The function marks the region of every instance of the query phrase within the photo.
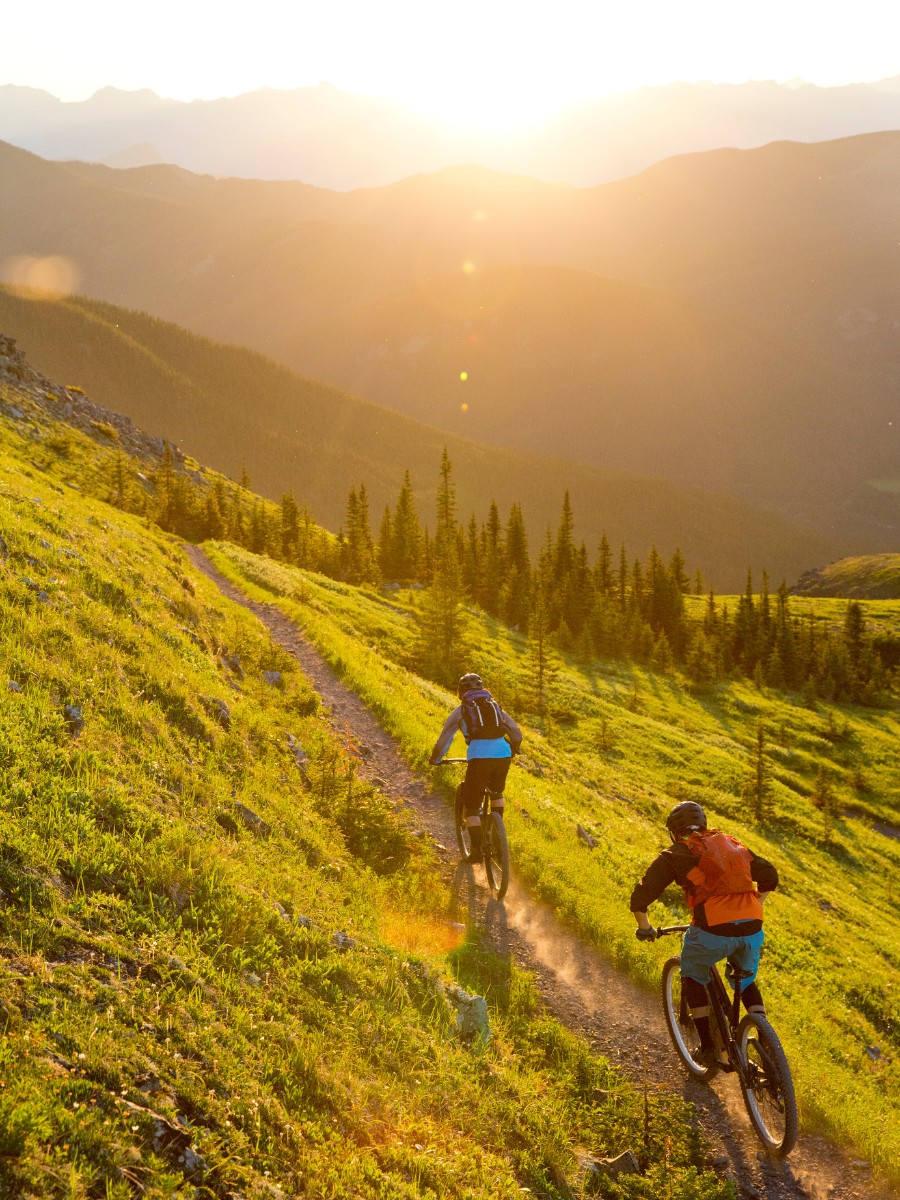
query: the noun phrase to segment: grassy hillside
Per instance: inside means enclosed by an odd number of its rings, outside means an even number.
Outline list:
[[[569,489],[578,522],[576,535],[595,547],[605,529],[613,545],[624,540],[631,553],[644,553],[653,543],[668,556],[676,546],[690,546],[690,563],[721,588],[741,587],[748,566],[768,570],[772,579],[793,578],[815,562],[834,558],[843,546],[724,497],[625,472],[600,471],[569,462],[493,448],[439,432],[390,411],[305,379],[251,352],[211,342],[145,315],[83,300],[56,302],[29,300],[0,288],[0,329],[17,338],[29,361],[52,377],[84,387],[98,401],[129,416],[152,433],[172,439],[187,452],[234,479],[244,466],[259,489],[276,500],[289,489],[325,524],[336,530],[345,519],[348,490],[365,481],[375,521],[385,503],[395,503],[406,467],[410,469],[422,514],[430,514],[442,448],[447,445],[453,462],[461,511],[483,515],[494,498],[504,516],[514,502],[521,502],[533,541],[542,540],[548,525],[556,526],[564,491]]]
[[[370,397],[413,408],[423,387],[450,401],[460,335],[480,334],[492,385],[479,402],[511,410],[529,449],[571,454],[608,467],[625,446],[632,462],[661,463],[669,479],[685,479],[682,457],[669,450],[673,424],[702,486],[731,485],[735,495],[853,536],[853,550],[879,549],[897,534],[896,499],[876,485],[894,474],[896,366],[890,331],[900,309],[892,254],[897,240],[896,134],[886,133],[808,147],[785,143],[752,151],[723,151],[672,159],[628,180],[588,190],[553,186],[465,167],[345,195],[289,184],[202,180],[166,167],[116,171],[96,166],[44,163],[21,151],[1,146],[8,216],[0,233],[0,260],[56,254],[70,260],[83,293],[153,312],[202,333],[260,349],[307,373],[328,369],[330,382],[371,388]],[[478,273],[498,264],[520,268],[524,283],[517,321],[468,329],[456,318],[444,329],[435,314],[434,293],[456,288],[467,263]],[[610,305],[596,304],[590,289],[571,287],[562,312],[551,285],[545,298],[539,268],[564,268],[620,281]],[[574,421],[533,421],[538,398],[549,411],[565,408]],[[794,456],[790,466],[779,470],[771,453],[787,439]],[[666,398],[677,412],[677,422],[653,420]],[[624,283],[646,288],[639,304]],[[604,426],[633,436],[604,438]]]
[[[884,554],[842,559],[823,568],[806,572],[792,589],[799,595],[900,599],[900,555]]]
[[[761,978],[771,1016],[784,1040],[798,1086],[803,1128],[824,1130],[900,1180],[900,1045],[898,1041],[896,896],[900,851],[900,720],[896,709],[876,711],[824,704],[806,707],[796,698],[734,682],[694,695],[673,678],[606,663],[587,673],[571,661],[559,661],[548,717],[536,718],[526,647],[521,636],[474,616],[470,617],[471,659],[503,703],[527,725],[523,769],[513,771],[509,787],[508,823],[514,863],[532,887],[603,951],[639,979],[653,984],[669,947],[647,950],[635,941],[628,904],[631,887],[663,841],[663,816],[677,799],[699,798],[711,817],[779,867],[782,885],[767,907],[767,946]],[[452,698],[415,676],[383,667],[410,660],[420,596],[393,593],[390,611],[362,592],[220,546],[213,549],[216,562],[259,596],[275,600],[311,637],[399,740],[410,761],[422,766]],[[744,794],[761,726],[772,789],[761,820]],[[661,924],[685,915],[679,899],[671,894],[650,913]],[[575,833],[580,823],[599,843],[589,851]],[[831,798],[823,804],[820,788],[824,777]]]
[[[356,779],[351,748],[328,732],[306,680],[249,614],[222,599],[167,536],[89,496],[111,472],[113,451],[104,438],[32,420],[20,388],[0,382],[0,772],[0,1019],[0,1195],[11,1199],[227,1197],[520,1197],[524,1188],[561,1199],[579,1187],[582,1155],[636,1150],[645,1173],[605,1189],[608,1197],[728,1200],[733,1188],[704,1170],[686,1108],[663,1097],[642,1097],[542,1012],[529,979],[448,920],[450,900],[433,853],[379,793]],[[492,1040],[481,1048],[459,1038],[447,987],[457,982],[489,998]]]

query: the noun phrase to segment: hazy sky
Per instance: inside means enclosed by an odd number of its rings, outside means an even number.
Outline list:
[[[150,88],[162,96],[185,100],[235,95],[266,86],[286,89],[327,81],[350,91],[397,97],[426,112],[465,123],[504,126],[532,119],[576,101],[647,84],[686,80],[804,79],[824,86],[900,75],[900,3],[896,0],[558,0],[260,0],[240,6],[209,0],[64,0],[29,0],[6,7],[3,19],[0,82],[40,87],[65,100],[84,99],[106,84],[125,89]]]

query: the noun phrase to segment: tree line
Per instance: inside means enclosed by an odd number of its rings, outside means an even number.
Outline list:
[[[571,498],[565,493],[558,523],[532,551],[520,504],[513,504],[505,520],[493,502],[484,520],[459,518],[449,455],[443,452],[436,496],[434,533],[420,520],[408,469],[394,504],[385,506],[375,536],[365,484],[350,488],[344,525],[336,536],[322,529],[288,491],[278,505],[253,494],[245,472],[239,483],[180,470],[168,445],[147,490],[135,489],[124,454],[115,457],[112,502],[144,513],[160,527],[192,540],[225,539],[262,554],[357,585],[415,586],[423,589],[416,666],[432,678],[449,684],[466,662],[466,608],[474,606],[528,637],[535,687],[541,701],[554,653],[572,654],[582,661],[608,659],[638,662],[662,671],[678,670],[699,690],[729,677],[744,676],[763,686],[802,692],[809,703],[818,698],[876,704],[895,685],[900,646],[895,638],[874,638],[867,630],[862,605],[849,600],[841,629],[829,629],[821,619],[792,615],[785,581],[773,593],[765,572],[758,592],[749,569],[744,593],[729,603],[706,591],[699,571],[690,574],[679,548],[667,560],[653,546],[644,559],[630,556],[623,543],[614,551],[604,533],[592,558],[584,542],[576,542]],[[685,598],[705,595],[702,620],[688,613]]]

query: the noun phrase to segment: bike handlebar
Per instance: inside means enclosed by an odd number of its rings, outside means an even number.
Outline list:
[[[469,760],[462,758],[444,758],[432,765],[437,766],[451,764],[467,764]]]
[[[690,927],[689,925],[675,925],[668,927],[660,927],[656,928],[656,936],[659,937],[670,935],[685,933]]]

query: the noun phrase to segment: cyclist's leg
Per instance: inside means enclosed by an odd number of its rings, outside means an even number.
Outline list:
[[[702,1050],[713,1049],[713,1044],[710,1020],[710,1011],[707,987],[710,980],[710,969],[721,957],[720,939],[706,933],[695,926],[691,926],[685,933],[682,947],[680,968],[684,996],[696,1028]]]
[[[741,981],[741,999],[747,1012],[765,1016],[766,1011],[761,992],[756,980],[765,933],[761,930],[759,932],[737,939],[734,950],[728,955],[729,961],[746,973]]]
[[[466,774],[462,786],[463,790],[462,795],[466,822],[469,832],[473,856],[477,857],[482,851],[482,835],[480,815],[481,800],[485,789],[488,784],[490,760],[482,759],[470,759],[467,764]]]
[[[501,759],[487,759],[482,761],[490,764],[488,781],[487,786],[491,793],[491,806],[494,811],[502,815],[504,811],[504,789],[511,762],[511,757]]]

